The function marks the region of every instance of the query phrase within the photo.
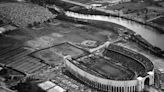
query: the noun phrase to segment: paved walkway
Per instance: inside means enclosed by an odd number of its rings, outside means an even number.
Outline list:
[[[159,15],[161,16],[157,16],[146,21],[147,22],[149,22],[159,18],[164,17],[163,15]]]

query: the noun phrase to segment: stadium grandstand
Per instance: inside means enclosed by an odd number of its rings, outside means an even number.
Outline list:
[[[124,47],[119,46],[114,44],[109,43],[111,42],[107,42],[100,46],[93,49],[95,50],[90,50],[90,54],[84,55],[80,57],[76,58],[73,57],[69,55],[65,56],[65,66],[68,71],[73,75],[88,85],[92,87],[103,91],[110,92],[138,92],[142,91],[145,87],[145,85],[153,85],[154,83],[154,66],[153,64],[148,58],[141,54],[133,51]]]

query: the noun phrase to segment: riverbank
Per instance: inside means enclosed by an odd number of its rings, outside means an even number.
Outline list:
[[[114,18],[118,18],[116,17],[110,16],[111,17],[106,16],[102,16],[97,14],[96,12],[95,15],[89,14],[87,12],[87,15],[84,11],[80,11],[85,13],[83,13],[68,11],[66,11],[65,10],[64,15],[59,15],[58,18],[61,19],[67,20],[75,22],[83,23],[89,25],[95,26],[100,28],[111,29],[106,25],[108,24],[115,23],[119,25],[119,22],[116,23],[115,21],[111,21],[112,19],[112,17]],[[160,57],[163,57],[163,53],[161,49],[160,48],[153,45],[148,42],[149,41],[144,40],[144,39],[142,36],[138,35],[137,36],[135,32],[139,30],[137,30],[134,32],[133,33],[134,29],[129,30],[125,28],[126,29],[121,30],[119,34],[124,34],[125,32],[128,34],[125,34],[131,37],[129,39],[134,41],[140,45],[141,45],[141,47],[145,48],[154,54]],[[103,24],[105,25],[99,25],[103,23],[100,22],[104,22]],[[119,32],[117,28],[116,27],[116,31]],[[117,19],[120,20],[120,19],[121,18]]]
[[[95,7],[91,7],[90,5],[85,4],[74,1],[68,0],[56,0],[58,1],[54,1],[56,5],[62,7],[63,9],[67,11],[67,10],[70,11],[80,13],[94,15],[110,16],[118,17],[124,19],[128,20],[129,21],[135,21],[135,22],[140,24],[142,25],[149,26],[155,29],[156,29],[156,31],[160,33],[164,33],[164,29],[161,26],[155,25],[149,22],[146,22],[146,21],[133,16],[129,14],[124,14],[117,11],[110,10],[102,8]],[[75,9],[73,8],[76,7]]]

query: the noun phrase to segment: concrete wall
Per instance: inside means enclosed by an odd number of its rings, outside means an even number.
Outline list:
[[[136,78],[138,79],[138,84],[141,86],[138,86],[138,90],[140,90],[140,91],[144,89],[145,85],[145,82],[147,78],[149,80],[148,83],[149,81],[148,85],[153,85],[154,83],[154,70],[147,73],[149,74],[145,77],[140,77]]]
[[[68,70],[75,76],[80,79],[87,84],[98,89],[106,91],[115,92],[134,92],[138,90],[138,80],[131,80],[123,81],[111,80],[99,77],[91,74],[78,67],[74,64],[67,60],[65,60],[65,65]]]

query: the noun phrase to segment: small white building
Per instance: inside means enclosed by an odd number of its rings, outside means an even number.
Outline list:
[[[44,82],[43,82],[39,84],[38,85],[39,89],[40,88],[46,92],[66,92],[66,90],[61,87],[50,81],[46,81]]]

